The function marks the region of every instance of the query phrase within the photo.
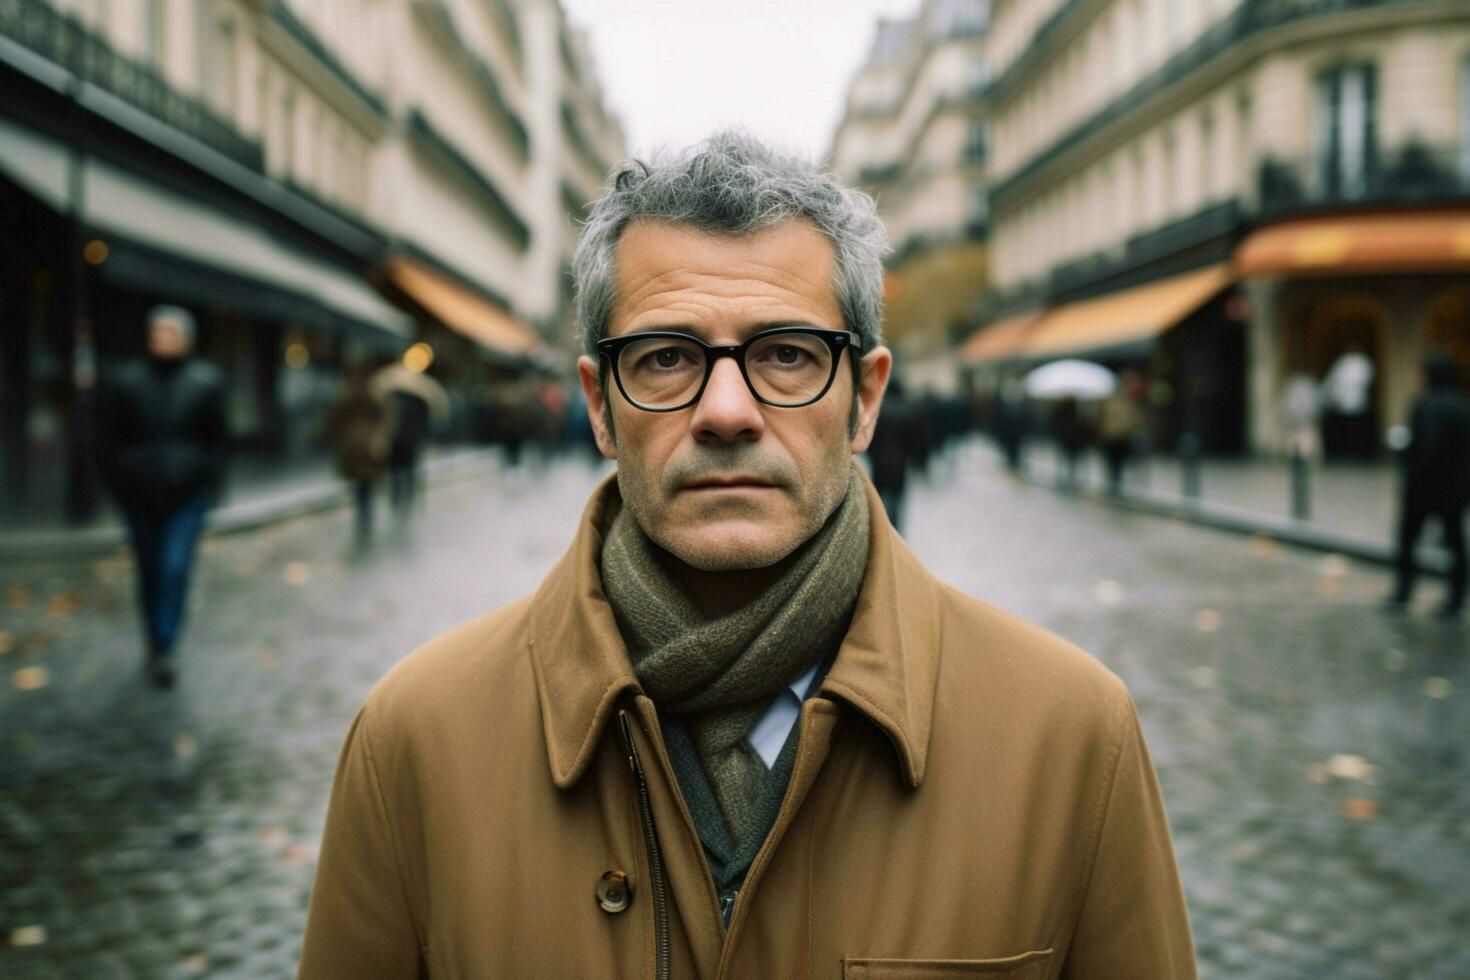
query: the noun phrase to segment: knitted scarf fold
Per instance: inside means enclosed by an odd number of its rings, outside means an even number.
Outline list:
[[[608,530],[600,561],[603,587],[613,609],[641,686],[662,711],[677,717],[686,727],[733,839],[739,843],[766,830],[758,825],[768,769],[746,737],[781,690],[839,647],[848,627],[865,574],[869,539],[869,517],[865,488],[855,470],[843,501],[821,529],[797,550],[783,575],[746,606],[713,620],[704,617],[659,560],[658,546],[646,537],[627,508],[620,510]]]

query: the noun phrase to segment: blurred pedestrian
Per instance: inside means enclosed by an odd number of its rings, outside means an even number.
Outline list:
[[[1377,444],[1372,412],[1372,392],[1376,369],[1360,343],[1354,342],[1334,361],[1322,383],[1322,393],[1325,411],[1323,425],[1327,454],[1333,458],[1369,459],[1377,453]]]
[[[1100,405],[1097,425],[1098,441],[1105,463],[1108,493],[1115,496],[1121,493],[1124,473],[1143,424],[1143,418],[1139,403],[1142,381],[1134,371],[1124,371],[1120,376],[1117,387]]]
[[[1446,618],[1458,618],[1463,607],[1467,583],[1467,559],[1463,528],[1464,513],[1470,500],[1470,399],[1460,386],[1457,365],[1445,355],[1436,352],[1426,359],[1424,369],[1427,388],[1411,409],[1410,440],[1402,456],[1402,493],[1398,540],[1396,585],[1389,602],[1392,607],[1405,608],[1411,599],[1417,571],[1415,551],[1422,528],[1429,517],[1436,517],[1452,563],[1447,595],[1439,614]]]
[[[374,532],[374,510],[377,484],[388,471],[396,420],[392,405],[387,396],[373,385],[367,369],[362,366],[349,366],[345,371],[341,389],[328,410],[325,426],[326,438],[333,449],[339,474],[352,485],[355,511],[353,544],[356,550],[363,551],[370,545]]]
[[[147,358],[126,364],[105,383],[99,397],[99,448],[103,473],[125,516],[136,561],[139,603],[147,630],[146,673],[153,686],[170,689],[175,681],[174,654],[185,617],[189,580],[207,510],[223,479],[229,441],[221,372],[212,364],[193,355],[196,333],[195,317],[180,306],[154,306],[146,316]]]
[[[448,396],[440,384],[423,372],[411,370],[397,360],[378,371],[371,380],[374,393],[388,402],[392,409],[393,425],[388,457],[388,467],[390,503],[399,527],[405,527],[417,498],[422,453],[434,423],[448,417]]]
[[[1021,471],[1024,460],[1025,443],[1029,433],[1030,421],[1029,404],[1025,396],[1023,379],[1019,377],[1008,377],[1001,380],[993,404],[992,433],[1001,450],[1007,469],[1014,473]]]
[[[890,522],[901,532],[906,489],[910,468],[925,458],[926,431],[920,404],[908,399],[899,380],[895,377],[890,380],[881,411],[868,451],[872,469],[872,481],[882,501]]]
[[[1321,394],[1318,384],[1307,372],[1299,370],[1288,375],[1282,391],[1282,422],[1287,454],[1292,457],[1310,461],[1316,460],[1321,454],[1320,422],[1321,418]]]
[[[1050,421],[1051,433],[1060,458],[1059,485],[1065,489],[1077,489],[1079,461],[1090,440],[1086,421],[1083,417],[1079,399],[1074,396],[1067,396],[1060,399],[1053,409]]]
[[[621,168],[587,217],[575,255],[582,384],[600,450],[619,468],[590,498],[568,551],[534,594],[424,644],[375,686],[348,731],[331,794],[298,972],[303,978],[528,977],[795,977],[829,973],[845,957],[884,957],[846,972],[874,976],[1066,977],[1194,980],[1188,919],[1157,779],[1128,689],[1098,661],[1058,638],[941,583],[900,540],[852,456],[869,445],[893,359],[879,337],[884,229],[873,202],[804,161],[782,157],[745,136],[726,133],[695,154]]]

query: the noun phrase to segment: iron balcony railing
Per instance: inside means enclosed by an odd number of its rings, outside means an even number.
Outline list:
[[[259,173],[263,168],[263,151],[258,143],[246,137],[198,101],[176,91],[149,67],[115,52],[107,41],[40,0],[0,0],[0,33],[44,59],[60,67],[83,82],[104,91],[233,160]]]
[[[1268,157],[1259,167],[1257,183],[1257,211],[1264,216],[1276,216],[1283,212],[1357,205],[1412,205],[1470,200],[1470,147],[1434,146],[1412,141],[1388,153],[1373,152],[1351,162],[1319,155],[1292,160]]]

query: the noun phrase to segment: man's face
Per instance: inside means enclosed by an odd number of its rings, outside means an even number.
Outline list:
[[[881,347],[866,356],[862,377],[855,389],[850,365],[840,363],[830,390],[816,403],[800,408],[776,408],[756,401],[733,358],[719,359],[699,401],[684,410],[665,413],[646,412],[626,402],[609,375],[604,390],[595,360],[583,356],[578,368],[600,450],[618,462],[618,481],[624,503],[652,541],[691,566],[710,571],[763,568],[782,560],[819,529],[845,495],[853,453],[865,450],[870,440],[891,364],[889,352]],[[653,330],[677,330],[712,344],[736,344],[770,327],[800,325],[836,330],[846,329],[832,287],[834,255],[830,242],[808,222],[793,220],[741,237],[710,234],[687,225],[639,220],[627,226],[618,244],[615,284],[617,300],[608,325],[608,337]],[[848,425],[857,398],[856,427]]]
[[[189,353],[191,345],[184,330],[175,320],[162,318],[151,322],[148,332],[148,348],[151,355],[161,359],[178,359]]]

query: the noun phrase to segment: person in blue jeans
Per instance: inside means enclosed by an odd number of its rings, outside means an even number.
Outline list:
[[[178,306],[158,306],[147,313],[147,358],[123,366],[107,379],[100,393],[99,445],[103,473],[125,516],[136,561],[139,601],[146,629],[146,673],[153,686],[171,688],[175,678],[174,654],[184,617],[191,569],[208,507],[222,480],[228,444],[221,372],[213,365],[192,355],[196,330],[193,315]]]

